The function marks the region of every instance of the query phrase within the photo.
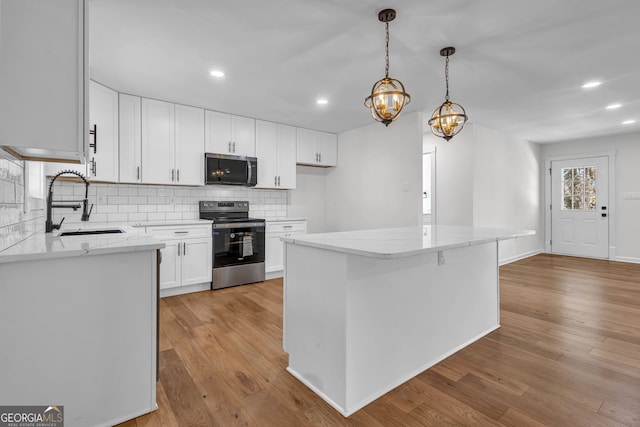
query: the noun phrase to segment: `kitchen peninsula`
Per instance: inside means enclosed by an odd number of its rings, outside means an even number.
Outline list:
[[[315,234],[285,238],[284,326],[283,337],[284,348],[289,354],[289,365],[286,369],[346,417],[445,358],[499,327],[498,241],[534,234],[534,231],[427,225],[414,227]]]
[[[3,344],[0,348],[0,401],[4,405],[64,405],[65,426],[107,426],[119,423],[156,409],[158,252],[165,244],[148,236],[139,234],[133,227],[115,227],[120,233],[71,236],[62,237],[49,233],[38,233],[0,253],[0,334]],[[92,231],[87,226],[72,231]]]

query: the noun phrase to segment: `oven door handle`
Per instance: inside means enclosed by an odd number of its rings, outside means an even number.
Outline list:
[[[252,227],[265,228],[265,224],[260,222],[248,222],[244,223],[231,223],[213,224],[213,229],[222,229],[248,227]]]

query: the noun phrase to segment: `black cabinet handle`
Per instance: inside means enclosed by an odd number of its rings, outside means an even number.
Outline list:
[[[93,124],[93,129],[89,131],[89,134],[94,136],[94,142],[89,144],[89,147],[94,149],[93,150],[94,154],[98,153],[97,152],[97,134],[98,136],[97,129],[97,124]]]

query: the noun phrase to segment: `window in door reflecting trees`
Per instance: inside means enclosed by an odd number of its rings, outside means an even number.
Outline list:
[[[584,166],[586,167],[566,168],[562,168],[562,174],[563,190],[562,188],[563,199],[562,210],[585,211],[595,211],[597,198],[596,190],[597,174],[597,166]]]

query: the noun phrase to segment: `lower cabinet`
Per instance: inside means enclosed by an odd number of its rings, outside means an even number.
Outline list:
[[[279,239],[282,237],[289,237],[297,235],[306,234],[307,230],[307,225],[305,220],[298,220],[296,221],[289,221],[267,222],[266,227],[266,244],[265,271],[268,276],[267,278],[282,277],[284,266],[284,243]]]
[[[160,289],[164,290],[206,283],[210,283],[212,279],[212,247],[211,226],[209,224],[200,226],[155,226],[147,228],[147,232],[165,243],[166,247],[161,249],[162,259],[160,266]]]

